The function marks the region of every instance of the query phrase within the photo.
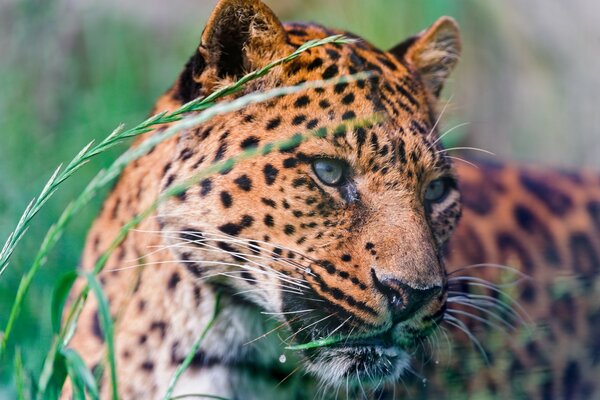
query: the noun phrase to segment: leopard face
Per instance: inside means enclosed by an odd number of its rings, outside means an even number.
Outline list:
[[[446,17],[422,33],[384,53],[360,38],[349,44],[320,46],[247,86],[246,92],[369,71],[369,78],[310,89],[217,118],[181,136],[176,154],[164,170],[162,185],[164,189],[244,149],[281,142],[301,132],[316,131],[320,134],[286,147],[275,146],[265,155],[239,163],[206,179],[161,205],[158,215],[163,237],[178,261],[199,281],[210,283],[279,319],[291,332],[285,344],[300,344],[339,337],[327,345],[303,350],[306,368],[327,383],[335,384],[344,381],[378,381],[398,378],[409,364],[409,356],[418,339],[428,334],[445,314],[446,280],[442,251],[460,217],[461,205],[451,162],[441,148],[436,130],[436,101],[444,81],[457,61],[460,45],[457,26]],[[280,56],[288,54],[305,41],[338,33],[315,25],[281,24],[268,8],[258,1],[220,1],[203,34],[201,44],[170,93],[184,103]],[[358,123],[375,115],[381,117],[371,124]]]

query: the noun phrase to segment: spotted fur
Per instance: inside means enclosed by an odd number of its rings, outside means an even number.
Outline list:
[[[550,173],[501,165],[455,168],[439,142],[437,98],[461,51],[457,24],[444,17],[429,28],[386,53],[359,38],[351,44],[317,47],[247,86],[245,92],[368,71],[371,78],[303,91],[220,117],[161,144],[124,171],[89,234],[82,264],[88,269],[116,235],[122,224],[150,205],[159,193],[206,167],[243,150],[290,137],[295,133],[324,128],[326,135],[249,160],[207,178],[164,204],[116,249],[100,278],[116,319],[116,349],[120,394],[125,398],[161,398],[172,375],[212,316],[217,291],[221,294],[222,312],[176,388],[176,394],[201,393],[239,399],[300,398],[331,395],[327,388],[337,389],[334,396],[391,398],[402,391],[441,398],[450,393],[466,396],[484,391],[511,396],[513,388],[533,398],[574,397],[593,392],[598,360],[598,306],[566,292],[555,298],[549,288],[555,275],[572,273],[585,279],[584,293],[592,293],[600,262],[600,180],[593,175]],[[269,9],[258,0],[220,0],[203,33],[201,43],[170,90],[158,100],[154,111],[171,110],[287,53],[306,41],[340,33],[314,24],[281,24]],[[444,366],[423,362],[423,344],[451,314],[453,300],[470,293],[475,278],[498,282],[501,268],[470,268],[470,280],[459,280],[460,267],[479,263],[510,265],[533,278],[518,286],[518,295],[534,323],[552,318],[542,339],[517,341],[503,335],[498,353],[487,350],[493,362],[486,368],[465,368],[466,356],[455,357]],[[102,361],[103,341],[93,300],[85,308],[73,344],[92,366]],[[340,159],[348,172],[347,182],[340,188],[321,183],[312,166],[316,159]],[[333,335],[350,337],[337,345],[298,352],[284,351],[285,344],[304,343]],[[423,200],[429,184],[439,178],[447,184],[446,196],[433,203]],[[386,117],[374,125],[355,127],[351,121],[376,114]],[[461,318],[459,323],[483,336],[498,333]],[[525,379],[532,367],[547,371],[540,380]],[[421,369],[430,383],[413,382]],[[459,346],[468,344],[453,330],[453,339]],[[102,394],[108,396],[108,380],[103,380]],[[506,320],[521,315],[510,308]]]

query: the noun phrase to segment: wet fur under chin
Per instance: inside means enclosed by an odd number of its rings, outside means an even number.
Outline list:
[[[354,386],[359,385],[376,385],[397,380],[402,376],[403,372],[409,368],[410,358],[408,354],[397,348],[374,346],[361,348],[351,347],[345,347],[320,349],[309,356],[306,365],[307,370],[315,376],[326,386],[336,387],[348,383]]]

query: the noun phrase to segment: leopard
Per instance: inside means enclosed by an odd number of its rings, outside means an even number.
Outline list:
[[[172,395],[236,399],[379,398],[499,398],[566,399],[599,397],[600,331],[600,176],[592,171],[573,172],[483,159],[458,159],[445,149],[439,129],[442,90],[461,55],[460,29],[452,17],[442,17],[426,29],[384,52],[355,34],[310,23],[282,23],[261,0],[220,0],[209,18],[198,45],[175,82],[156,103],[152,112],[169,112],[237,81],[240,77],[294,51],[308,41],[341,34],[352,40],[313,47],[220,101],[274,88],[316,81],[327,82],[218,116],[160,143],[125,168],[90,229],[82,258],[82,268],[90,271],[129,221],[154,205],[157,197],[203,170],[247,150],[271,144],[260,156],[232,163],[164,201],[114,249],[99,276],[114,322],[114,340],[119,396],[125,399],[163,398],[171,386]],[[94,371],[101,371],[106,357],[106,343],[95,297],[89,296],[71,344]],[[111,398],[113,384],[105,371],[101,380],[101,398]],[[285,146],[272,145],[304,132],[321,133]],[[165,129],[167,124],[136,138],[134,148]],[[354,80],[341,78],[362,73],[367,74]],[[181,373],[174,387],[171,383],[177,371]]]

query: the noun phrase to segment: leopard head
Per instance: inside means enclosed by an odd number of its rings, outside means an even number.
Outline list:
[[[308,370],[332,385],[341,381],[397,379],[407,367],[415,341],[429,333],[444,314],[447,284],[442,251],[460,217],[461,205],[451,161],[443,152],[436,129],[438,96],[460,53],[460,40],[457,26],[451,18],[442,18],[429,28],[388,51],[381,51],[364,40],[343,32],[356,40],[348,44],[330,44],[315,48],[246,86],[244,93],[314,80],[330,79],[360,72],[370,72],[368,78],[308,89],[219,117],[182,135],[162,182],[165,188],[245,149],[279,143],[299,133],[317,130],[320,134],[284,147],[275,145],[262,156],[237,163],[162,204],[159,215],[162,231],[174,254],[197,280],[226,287],[252,304],[279,318],[291,330],[290,344],[325,343],[302,350]],[[311,24],[283,24],[258,0],[221,0],[208,22],[199,46],[169,94],[185,103],[291,52],[305,41],[342,33]],[[376,115],[384,117],[364,126],[352,122]]]

